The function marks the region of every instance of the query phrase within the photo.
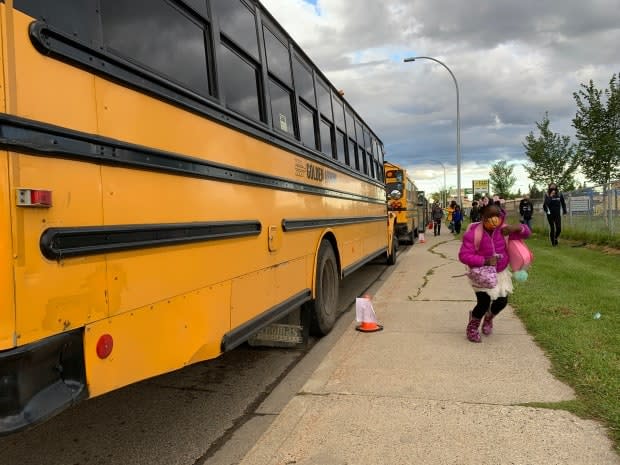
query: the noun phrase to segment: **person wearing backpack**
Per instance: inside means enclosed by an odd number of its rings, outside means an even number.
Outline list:
[[[443,217],[443,210],[437,201],[433,206],[431,214],[434,226],[434,236],[440,236],[441,224]]]
[[[469,313],[469,319],[466,329],[466,338],[472,342],[482,342],[479,330],[482,321],[482,334],[490,335],[493,328],[493,320],[506,306],[508,302],[508,295],[513,292],[512,276],[508,268],[509,260],[505,236],[514,240],[528,238],[532,232],[525,224],[510,225],[505,223],[499,207],[493,204],[489,204],[481,209],[481,223],[472,223],[464,234],[459,254],[459,260],[471,269],[486,267],[496,274],[494,287],[489,287],[469,279],[475,294],[477,302],[475,306]]]

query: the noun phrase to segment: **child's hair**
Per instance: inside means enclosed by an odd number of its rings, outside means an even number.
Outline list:
[[[487,212],[489,212],[491,208],[492,209],[497,209],[499,212],[499,208],[496,204],[492,203],[489,203],[489,204],[482,206],[479,211],[481,216],[482,217],[486,216]]]

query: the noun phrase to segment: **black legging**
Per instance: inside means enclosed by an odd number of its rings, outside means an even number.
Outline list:
[[[435,219],[434,222],[434,234],[436,235],[440,235],[441,225],[442,220],[440,219]]]
[[[499,297],[491,302],[490,296],[485,292],[476,292],[477,303],[472,311],[472,315],[474,318],[481,319],[489,309],[493,315],[496,315],[502,311],[506,306],[508,302],[508,297]]]
[[[561,231],[561,215],[552,213],[546,216],[549,222],[550,230],[549,236],[552,244],[557,244],[557,239],[560,235]]]

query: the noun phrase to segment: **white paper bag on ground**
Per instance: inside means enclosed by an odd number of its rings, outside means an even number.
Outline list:
[[[356,298],[356,322],[376,323],[377,321],[376,315],[370,299],[361,297],[363,298]]]

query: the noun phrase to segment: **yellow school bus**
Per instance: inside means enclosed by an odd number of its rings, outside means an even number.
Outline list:
[[[0,2],[1,89],[0,103],[0,434],[8,434],[46,420],[74,403],[162,373],[214,357],[241,344],[259,330],[303,306],[310,312],[314,333],[327,334],[335,322],[339,280],[381,255],[393,264],[396,258],[393,223],[385,204],[382,142],[307,56],[258,1],[242,0],[16,0]]]
[[[414,182],[403,167],[384,160],[385,183],[387,199],[388,211],[393,213],[396,217],[396,233],[399,241],[413,244],[419,233],[419,228],[423,228],[425,225],[420,223],[420,213],[418,207],[419,202],[417,189]]]

